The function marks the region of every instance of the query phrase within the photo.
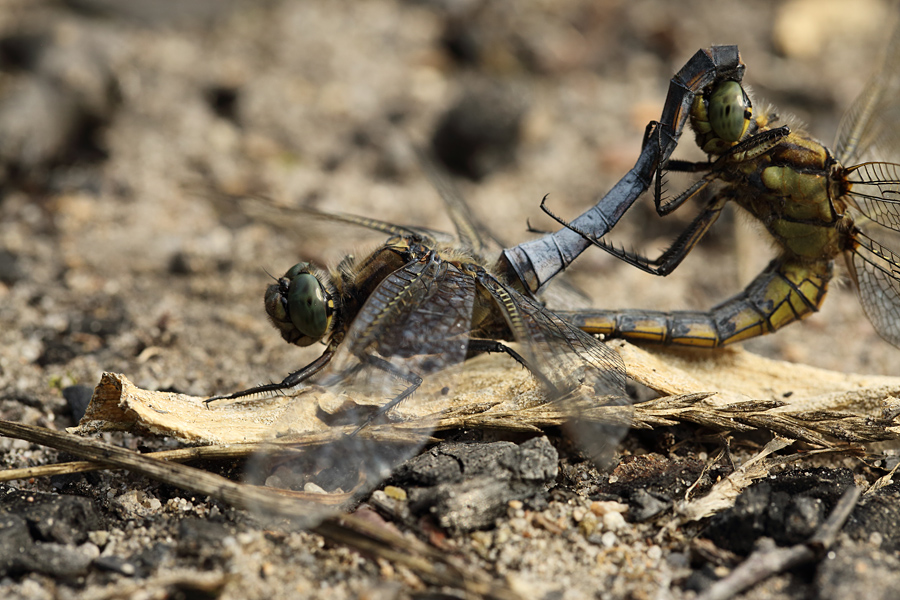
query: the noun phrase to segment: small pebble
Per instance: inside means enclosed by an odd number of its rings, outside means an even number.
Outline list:
[[[326,492],[323,488],[312,482],[305,483],[303,488],[304,492],[318,494],[326,494]]]
[[[384,488],[384,492],[386,496],[392,499],[399,501],[407,501],[407,494],[405,490],[399,487],[389,485]]]
[[[666,558],[666,562],[673,568],[679,569],[684,568],[689,568],[690,562],[686,554],[679,552],[671,552]]]
[[[476,545],[484,549],[490,548],[492,544],[492,540],[493,536],[490,532],[480,531],[474,531],[471,535],[472,542]]]
[[[509,520],[509,526],[512,531],[516,532],[520,532],[525,531],[528,527],[528,522],[524,518],[518,517],[514,517]]]
[[[596,501],[591,504],[590,509],[596,516],[602,516],[610,512],[621,513],[627,512],[628,506],[619,502],[607,501]]]
[[[579,521],[578,525],[579,529],[586,538],[597,532],[600,527],[598,518],[592,513],[588,513]]]
[[[604,528],[609,531],[616,531],[626,526],[625,520],[621,513],[617,512],[609,512],[604,514],[602,518]]]
[[[107,531],[97,530],[88,532],[88,539],[93,543],[99,547],[104,547],[108,542],[111,534]]]

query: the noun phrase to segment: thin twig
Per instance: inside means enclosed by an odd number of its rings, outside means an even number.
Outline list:
[[[155,459],[181,463],[193,460],[216,460],[245,458],[254,453],[264,449],[265,444],[222,444],[206,446],[182,448],[142,454]],[[0,471],[0,482],[85,472],[107,469],[108,467],[96,462],[86,461],[72,461],[66,462]]]

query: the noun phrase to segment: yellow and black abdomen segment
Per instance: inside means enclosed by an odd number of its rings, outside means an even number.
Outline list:
[[[632,310],[602,310],[554,311],[559,315],[586,332],[638,341],[674,345],[701,347],[717,347],[773,332],[790,323],[804,318],[817,311],[825,297],[828,283],[832,276],[832,260],[800,264],[780,258],[774,260],[745,290],[708,311],[677,311],[671,312]]]

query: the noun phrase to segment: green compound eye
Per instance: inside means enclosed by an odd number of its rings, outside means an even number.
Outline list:
[[[287,297],[287,306],[291,321],[297,329],[305,336],[315,339],[321,339],[326,332],[328,323],[325,294],[319,281],[313,274],[305,273],[296,276],[290,281]],[[290,276],[292,270],[286,275]]]
[[[305,274],[309,274],[311,270],[311,265],[307,262],[301,262],[296,264],[287,271],[283,277],[284,278],[292,281],[300,275]]]
[[[736,142],[740,140],[749,125],[749,113],[751,106],[749,99],[740,84],[734,81],[726,81],[719,85],[709,99],[708,108],[709,121],[714,133],[723,140],[730,142]]]

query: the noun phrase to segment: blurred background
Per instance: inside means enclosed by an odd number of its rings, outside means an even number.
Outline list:
[[[328,1],[172,0],[0,0],[0,413],[7,418],[39,423],[72,417],[60,390],[76,383],[92,387],[105,369],[124,373],[141,387],[208,395],[281,378],[322,351],[288,347],[266,321],[262,299],[271,273],[279,275],[301,258],[330,266],[350,252],[364,252],[384,239],[363,230],[299,219],[275,228],[211,198],[210,190],[264,194],[280,202],[371,216],[394,222],[448,229],[442,205],[407,146],[410,142],[430,148],[456,177],[473,211],[509,246],[531,238],[525,227],[556,228],[537,208],[545,193],[554,212],[572,219],[586,209],[635,163],[646,123],[659,117],[670,77],[699,49],[715,44],[739,44],[757,107],[770,103],[807,124],[814,135],[831,145],[839,120],[876,65],[897,9],[892,2],[821,0],[735,2],[627,0],[410,0]],[[770,245],[748,220],[729,212],[675,273],[664,279],[643,274],[595,249],[584,254],[569,275],[597,307],[705,309],[739,291],[772,257]],[[838,370],[895,373],[900,351],[881,341],[864,316],[842,268],[821,313],[744,347],[770,356]],[[696,206],[660,220],[645,197],[613,233],[613,240],[655,255],[692,218]],[[675,156],[697,157],[690,133]]]

